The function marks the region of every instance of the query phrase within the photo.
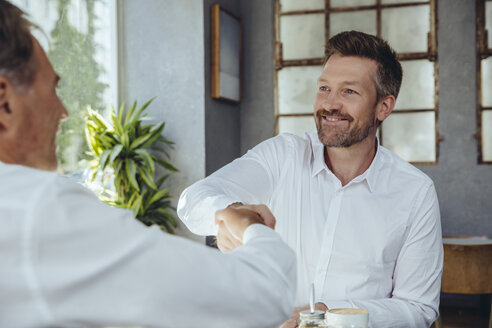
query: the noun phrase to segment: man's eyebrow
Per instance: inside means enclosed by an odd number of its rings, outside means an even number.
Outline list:
[[[343,81],[339,84],[346,85],[359,85],[361,84],[360,81],[353,80],[355,81],[345,80],[347,81]],[[320,77],[319,79],[318,77],[318,82],[329,82],[328,80],[322,77]]]

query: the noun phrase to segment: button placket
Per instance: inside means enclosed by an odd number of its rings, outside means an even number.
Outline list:
[[[323,234],[324,238],[327,242],[323,243],[321,248],[320,255],[317,266],[315,277],[315,281],[316,289],[320,291],[320,296],[323,296],[325,282],[326,280],[326,275],[332,252],[335,232],[339,217],[343,193],[343,189],[341,188],[336,190],[328,211],[328,216],[324,226],[324,230]]]

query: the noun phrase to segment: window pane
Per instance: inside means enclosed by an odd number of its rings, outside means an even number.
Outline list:
[[[331,0],[331,7],[344,7],[359,6],[374,5],[376,4],[376,0]]]
[[[404,159],[411,162],[436,162],[435,118],[435,112],[424,112],[422,113],[395,113],[389,116],[383,123],[382,128],[383,146],[394,152]]]
[[[427,60],[417,60],[413,61],[401,61],[403,72],[403,76],[402,85],[396,103],[395,109],[430,109],[435,107],[434,98],[435,93],[434,68],[434,63]]]
[[[303,117],[279,117],[279,121],[278,130],[279,133],[285,133],[283,132],[291,133],[296,135],[301,136],[306,132],[316,131],[316,128],[314,118],[311,116],[305,116],[307,117],[301,116]]]
[[[492,110],[487,110],[482,112],[482,161],[492,161]]]
[[[57,137],[58,150],[57,155],[61,169],[66,173],[72,173],[80,171],[85,167],[80,161],[85,157],[85,153],[88,149],[85,140],[85,122],[84,118],[87,106],[103,111],[111,102],[114,98],[113,93],[116,89],[111,77],[112,70],[111,63],[112,53],[111,44],[111,11],[110,0],[102,0],[94,2],[78,0],[66,1],[39,0],[33,1],[13,0],[12,2],[27,12],[35,23],[40,26],[44,33],[35,33],[47,54],[55,70],[61,76],[61,83],[57,92],[67,109],[70,117],[60,124],[60,131]]]
[[[387,4],[404,3],[418,3],[427,2],[427,0],[382,0],[381,4]]]
[[[427,52],[427,34],[430,29],[430,10],[429,5],[420,5],[413,7],[390,8],[382,10],[382,36],[398,53],[417,52]]]
[[[320,58],[324,56],[324,32],[325,28],[324,23],[324,14],[309,14],[307,15],[300,15],[284,16],[280,17],[280,35],[283,46],[283,60],[297,59]]]
[[[280,7],[281,12],[293,11],[302,10],[324,10],[325,4],[324,5],[324,0],[305,0],[301,1],[297,0],[282,0],[280,1],[281,9]]]
[[[278,72],[278,100],[279,114],[306,113],[312,113],[314,101],[317,89],[317,80],[321,74],[322,68],[318,66],[306,66],[304,67],[285,67]]]
[[[365,10],[361,11],[346,12],[336,13],[330,13],[330,37],[337,34],[343,31],[352,30],[362,31],[366,33],[375,35],[377,32],[377,28],[376,24],[377,20],[376,11],[374,10]]]
[[[483,107],[492,107],[492,57],[489,57],[481,61],[481,72],[482,104]]]
[[[492,48],[492,2],[487,1],[485,4],[485,27],[488,31],[488,48]]]

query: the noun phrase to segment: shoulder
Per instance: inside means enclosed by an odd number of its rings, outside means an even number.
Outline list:
[[[278,135],[268,139],[262,142],[252,149],[252,151],[259,151],[268,150],[274,152],[303,152],[312,150],[313,144],[318,140],[315,133],[306,133],[302,136],[298,136],[293,134],[287,133],[282,133]]]
[[[396,186],[421,188],[424,187],[433,187],[433,182],[429,176],[413,165],[409,163],[391,151],[380,145],[381,156],[382,162],[380,171],[381,171],[380,179],[389,183],[396,185]]]

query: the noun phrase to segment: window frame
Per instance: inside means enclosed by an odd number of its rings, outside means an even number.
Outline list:
[[[492,164],[492,160],[483,160],[483,145],[482,122],[482,113],[488,111],[492,111],[492,106],[488,107],[482,106],[482,70],[481,68],[482,60],[492,56],[492,49],[488,43],[488,32],[486,28],[485,3],[488,2],[492,3],[492,0],[476,0],[476,34],[477,40],[476,44],[477,62],[476,60],[477,78],[476,82],[477,84],[477,130],[475,136],[477,143],[478,150],[477,163],[490,165]]]
[[[424,165],[437,165],[439,160],[439,145],[443,138],[439,135],[438,128],[439,91],[438,86],[439,82],[438,69],[437,34],[438,21],[437,18],[437,0],[388,4],[382,4],[380,0],[376,0],[376,4],[363,6],[351,6],[330,8],[330,0],[324,0],[324,9],[312,10],[299,10],[282,12],[281,7],[280,0],[274,0],[274,34],[275,38],[274,51],[274,66],[275,70],[274,79],[275,130],[275,136],[279,131],[279,119],[282,117],[302,117],[313,116],[313,113],[303,113],[279,114],[278,93],[278,73],[283,67],[302,66],[320,66],[324,63],[324,58],[318,58],[287,60],[283,60],[282,53],[282,45],[280,37],[280,17],[292,15],[325,14],[325,30],[324,37],[326,43],[330,36],[330,24],[329,17],[330,13],[334,13],[367,10],[376,10],[376,20],[377,35],[381,37],[382,29],[382,22],[381,13],[383,9],[393,8],[410,7],[425,5],[429,5],[430,13],[430,30],[427,36],[427,43],[428,47],[427,52],[418,52],[398,53],[399,61],[426,59],[433,63],[434,71],[434,108],[410,109],[404,109],[394,110],[391,115],[399,115],[411,113],[415,113],[434,112],[435,124],[435,161],[426,161],[412,162],[413,164]],[[379,138],[382,142],[382,127],[379,130]]]

